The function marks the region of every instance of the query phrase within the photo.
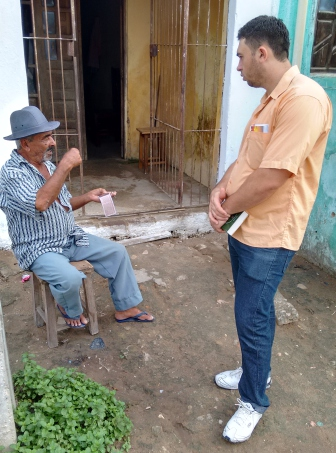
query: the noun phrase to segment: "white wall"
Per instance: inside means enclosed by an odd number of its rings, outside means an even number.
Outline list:
[[[238,62],[238,58],[236,54],[238,43],[237,37],[238,31],[244,24],[253,18],[263,14],[277,16],[279,5],[279,0],[256,0],[248,2],[245,0],[231,0],[229,5],[228,28],[228,35],[223,97],[221,121],[221,135],[220,156],[218,176],[218,180],[221,179],[225,171],[236,158],[239,150],[241,139],[245,126],[251,115],[264,93],[264,89],[257,89],[249,87],[242,79],[236,69]]]
[[[28,105],[28,98],[24,59],[21,20],[20,0],[0,1],[0,40],[1,44],[0,49],[0,137],[1,144],[0,161],[0,167],[9,158],[11,151],[15,146],[15,142],[6,141],[1,138],[11,133],[9,117],[12,111],[20,109]],[[5,248],[9,247],[10,243],[7,231],[7,226],[4,214],[0,210],[0,247]]]

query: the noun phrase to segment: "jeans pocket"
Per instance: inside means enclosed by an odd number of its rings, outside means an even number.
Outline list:
[[[290,250],[287,250],[287,254],[286,258],[284,262],[283,271],[282,269],[282,274],[284,274],[290,263],[292,259],[295,254],[295,252]]]

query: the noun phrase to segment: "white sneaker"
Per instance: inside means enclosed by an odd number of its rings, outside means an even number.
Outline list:
[[[238,385],[242,375],[243,371],[242,367],[240,367],[235,370],[231,370],[220,373],[215,376],[215,383],[220,387],[225,389],[234,390],[238,389]],[[266,389],[268,389],[272,382],[270,375],[267,380]]]
[[[243,442],[249,439],[255,427],[261,418],[262,414],[254,410],[250,403],[246,403],[237,398],[239,408],[236,412],[231,418],[225,427],[223,433],[223,438],[228,441],[232,443],[236,443]]]

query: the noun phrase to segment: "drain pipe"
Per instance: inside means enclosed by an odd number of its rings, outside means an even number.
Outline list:
[[[301,70],[303,50],[305,33],[307,13],[308,7],[308,0],[299,0],[298,5],[296,23],[295,35],[293,53],[293,65],[297,65],[300,71]]]

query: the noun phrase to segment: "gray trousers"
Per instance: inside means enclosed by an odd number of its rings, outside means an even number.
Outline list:
[[[80,286],[85,275],[70,264],[70,261],[86,260],[92,264],[96,272],[103,277],[108,279],[110,293],[116,310],[121,311],[134,307],[141,302],[142,298],[128,254],[124,246],[112,241],[88,234],[89,240],[89,246],[77,246],[72,237],[63,249],[62,253],[48,252],[43,254],[36,259],[30,268],[38,277],[49,283],[51,292],[57,304],[63,307],[70,318],[77,318],[83,311],[79,293]]]

